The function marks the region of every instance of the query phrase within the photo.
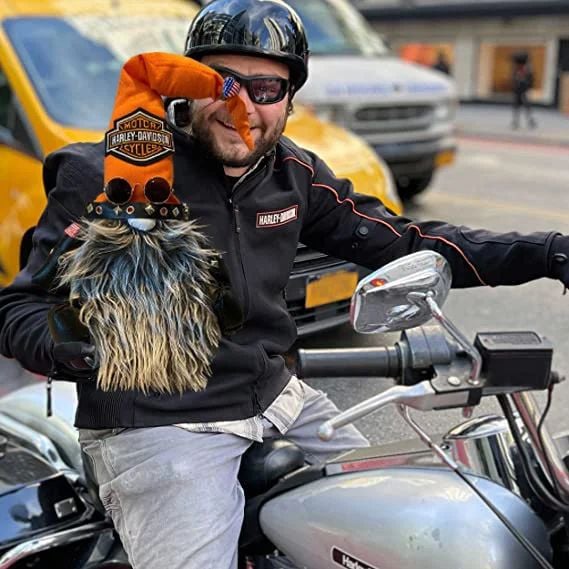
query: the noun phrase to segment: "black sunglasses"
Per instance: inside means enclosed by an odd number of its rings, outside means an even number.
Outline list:
[[[126,179],[118,177],[109,180],[104,189],[105,194],[110,203],[121,206],[129,202],[132,198],[134,189]],[[173,189],[170,184],[166,179],[159,177],[154,177],[146,182],[144,188],[144,194],[149,202],[157,205],[165,203],[173,193]]]
[[[250,99],[256,104],[273,104],[282,100],[286,95],[289,89],[289,80],[276,75],[272,76],[258,75],[260,76],[245,76],[238,73],[231,69],[222,66],[212,65],[211,68],[218,72],[224,78],[231,77],[235,78],[240,85],[246,88]]]

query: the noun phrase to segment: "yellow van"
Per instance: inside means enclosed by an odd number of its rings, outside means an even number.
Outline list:
[[[178,0],[0,0],[0,187],[4,195],[0,212],[0,286],[5,286],[13,279],[26,255],[31,233],[46,203],[41,174],[42,159],[49,153],[70,142],[101,140],[113,105],[119,72],[123,62],[133,54],[148,51],[181,52],[189,23],[198,9],[197,5]],[[351,178],[358,192],[376,195],[392,210],[400,212],[401,208],[389,170],[363,141],[339,127],[321,121],[306,109],[299,107],[289,121],[286,134],[297,143],[316,152],[342,177]],[[350,292],[341,287],[340,270],[358,270],[353,266],[300,247],[287,301],[302,334],[346,321]],[[324,294],[308,303],[306,298],[307,283],[331,273],[331,278]],[[339,274],[338,287],[334,285],[334,272]]]

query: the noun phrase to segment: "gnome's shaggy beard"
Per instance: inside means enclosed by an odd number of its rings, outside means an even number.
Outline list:
[[[70,301],[80,305],[80,319],[90,332],[99,358],[98,387],[104,390],[140,390],[144,392],[174,393],[205,388],[210,372],[210,362],[220,340],[219,324],[211,306],[215,285],[210,271],[219,254],[208,247],[195,222],[161,221],[149,232],[139,231],[122,222],[102,220],[90,221],[83,220],[81,238],[84,242],[79,248],[64,255],[60,260],[59,283],[70,288]]]

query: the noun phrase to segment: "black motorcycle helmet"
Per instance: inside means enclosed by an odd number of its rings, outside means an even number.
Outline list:
[[[231,53],[262,56],[275,59],[289,66],[292,92],[296,92],[305,82],[307,78],[308,45],[303,24],[295,11],[282,0],[213,0],[201,9],[194,19],[187,34],[185,55],[198,60],[204,55],[218,53]]]

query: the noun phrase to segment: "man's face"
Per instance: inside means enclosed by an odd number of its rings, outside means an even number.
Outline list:
[[[211,99],[196,100],[192,105],[192,131],[197,140],[216,158],[227,168],[246,169],[253,164],[276,144],[286,125],[289,98],[288,93],[281,101],[271,104],[255,104],[250,98],[246,89],[242,87],[239,94],[246,106],[251,133],[255,144],[254,150],[249,150],[234,127],[231,116],[224,102]],[[286,65],[266,58],[228,54],[206,55],[200,62],[213,67],[218,66],[232,70],[244,76],[277,76],[289,79],[289,70]]]

